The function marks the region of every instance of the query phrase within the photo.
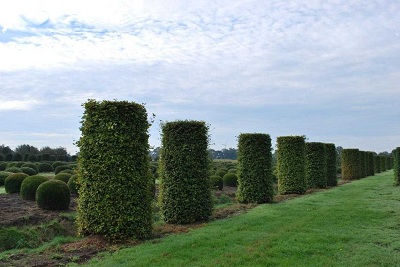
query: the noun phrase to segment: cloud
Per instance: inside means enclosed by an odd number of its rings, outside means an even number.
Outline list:
[[[4,111],[17,110],[30,110],[34,108],[38,103],[38,101],[34,100],[7,100],[3,99],[1,100],[0,101],[1,103],[0,108],[0,112]]]

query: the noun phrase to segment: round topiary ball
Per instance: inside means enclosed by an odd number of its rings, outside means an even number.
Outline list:
[[[61,172],[65,170],[72,170],[72,167],[71,167],[67,165],[59,165],[61,166],[57,166],[55,169],[55,173],[56,175]]]
[[[34,163],[29,163],[29,162],[24,164],[20,167],[22,168],[23,167],[28,167],[34,169],[37,174],[39,171],[38,166]]]
[[[77,175],[72,175],[69,179],[69,180],[67,184],[70,190],[71,194],[78,194],[78,186],[76,182],[77,182]]]
[[[20,191],[21,185],[23,181],[28,175],[24,173],[13,173],[6,178],[4,184],[6,193],[10,193],[8,194],[15,193],[19,193]]]
[[[4,171],[7,167],[7,163],[5,162],[0,162],[0,171]]]
[[[236,187],[237,185],[237,175],[233,173],[228,173],[223,176],[223,181],[225,186],[232,186]]]
[[[39,185],[36,191],[36,202],[39,208],[47,210],[68,210],[70,203],[70,191],[66,183],[59,180],[49,180]]]
[[[11,172],[1,171],[0,172],[0,186],[4,186],[5,179],[10,175],[12,174]]]
[[[30,176],[36,175],[37,173],[33,168],[27,167],[21,167],[22,172],[29,175]]]
[[[23,164],[24,166],[25,163],[20,161],[18,162],[17,162],[13,165],[16,167],[21,168]]]
[[[25,200],[35,200],[36,192],[36,191],[40,184],[41,184],[49,180],[49,179],[43,176],[37,175],[33,175],[35,176],[30,176],[25,179],[24,180],[21,185],[20,194],[21,198]]]
[[[75,174],[75,171],[71,169],[64,169],[66,170],[62,170],[62,171],[58,173],[67,173],[72,175]]]
[[[38,167],[39,172],[53,172],[54,170],[54,169],[51,164],[44,162],[43,162],[39,164]]]
[[[223,183],[224,185],[223,178],[221,176],[217,175],[214,175],[210,176],[210,181],[212,189],[216,189],[221,191],[223,188]]]
[[[215,175],[221,176],[222,177],[228,172],[227,169],[221,168],[220,168],[216,170]]]
[[[17,167],[9,167],[4,170],[7,172],[18,173],[22,173],[22,172],[21,168]]]
[[[73,174],[65,173],[60,173],[54,176],[55,181],[56,180],[60,180],[66,183],[67,184],[69,180],[72,175]]]
[[[52,166],[54,170],[59,166],[66,165],[64,162],[60,161],[56,161],[52,163]]]

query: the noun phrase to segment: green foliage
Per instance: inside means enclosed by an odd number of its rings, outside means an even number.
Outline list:
[[[236,174],[232,173],[227,173],[221,178],[223,178],[223,182],[224,186],[228,186],[235,187],[238,185],[238,178]]]
[[[4,186],[5,179],[10,175],[12,174],[12,172],[0,171],[0,186]]]
[[[21,171],[24,173],[29,175],[30,176],[36,175],[37,173],[33,168],[27,167],[21,167]]]
[[[66,163],[61,161],[55,161],[51,164],[54,170],[59,166],[63,166],[67,164]]]
[[[393,166],[395,185],[398,186],[400,185],[400,147],[397,147],[393,152],[393,160],[394,158]]]
[[[13,154],[11,153],[7,153],[5,159],[7,161],[12,161],[13,159]]]
[[[21,168],[24,167],[28,167],[34,169],[36,173],[40,173],[39,172],[38,166],[34,163],[31,163],[27,162],[29,163],[24,163],[21,167]]]
[[[360,153],[359,149],[343,149],[342,154],[342,179],[347,180],[355,180],[360,178],[361,168],[360,157]]]
[[[28,175],[24,173],[13,173],[6,178],[4,184],[6,193],[10,193],[8,194],[15,193],[19,193],[20,191],[21,185],[23,181]]]
[[[67,169],[63,170],[57,174],[64,173],[71,174],[71,175],[75,174],[75,171],[72,169]]]
[[[39,185],[36,191],[36,202],[39,208],[47,210],[68,210],[70,203],[70,192],[67,184],[59,180],[51,180],[44,182]]]
[[[54,176],[55,181],[56,180],[59,180],[65,182],[67,184],[69,180],[72,175],[73,174],[65,173],[60,173]]]
[[[385,172],[387,170],[386,163],[386,156],[382,155],[379,156],[380,158],[381,172]]]
[[[217,175],[221,177],[223,177],[228,171],[228,170],[224,168],[220,168],[215,171],[215,175]]]
[[[372,156],[374,157],[374,167],[375,173],[381,173],[381,166],[380,157],[381,156],[377,155]]]
[[[22,162],[14,162],[14,165],[12,166],[20,168],[26,163]]]
[[[7,167],[7,163],[5,162],[0,162],[0,171],[4,171]]]
[[[211,187],[212,189],[216,189],[221,191],[223,188],[223,178],[221,176],[217,175],[211,175],[210,178]]]
[[[78,189],[79,187],[77,183],[77,175],[72,175],[69,179],[67,184],[70,190],[71,194],[78,194]]]
[[[68,165],[59,165],[61,166],[57,166],[55,169],[55,173],[56,175],[65,170],[72,170],[72,167]]]
[[[385,163],[386,166],[386,170],[391,170],[392,169],[391,162],[391,157],[387,156],[385,158],[386,162]]]
[[[337,157],[336,148],[334,144],[325,144],[326,160],[326,172],[327,186],[337,186],[337,174],[336,165]]]
[[[23,161],[23,155],[19,153],[14,153],[13,156],[13,161],[19,161],[17,162]]]
[[[4,170],[7,172],[18,173],[22,173],[22,172],[21,168],[17,167],[9,167]]]
[[[49,180],[45,177],[40,175],[33,175],[35,176],[30,176],[24,179],[24,180],[21,185],[20,195],[22,199],[29,200],[35,200],[36,192],[36,191],[40,184],[41,184]]]
[[[367,177],[367,168],[368,170],[367,163],[368,163],[367,159],[367,155],[365,151],[359,151],[360,169],[360,177],[358,178],[363,178]]]
[[[239,202],[246,203],[265,203],[272,202],[274,194],[274,186],[272,172],[271,138],[268,134],[256,133],[247,133],[245,134],[240,134],[238,138],[238,183],[237,198]],[[234,173],[228,173],[224,178],[224,182],[227,181],[226,176]]]
[[[160,157],[160,189],[159,200],[161,213],[164,220],[169,223],[179,223],[177,224],[191,223],[196,221],[209,219],[212,213],[212,204],[209,175],[208,172],[209,168],[208,147],[208,126],[203,121],[176,121],[174,122],[168,122],[162,125],[162,147]]]
[[[374,156],[373,152],[369,151],[367,153],[367,159],[368,163],[367,164],[368,168],[367,171],[367,176],[373,176],[375,173],[374,160]]]
[[[316,142],[309,142],[305,144],[305,155],[306,183],[308,188],[326,188],[327,184],[326,169],[327,171],[326,164],[326,158],[325,147],[324,143]]]
[[[147,113],[144,106],[133,102],[121,101],[106,101],[98,102],[94,100],[90,100],[84,104],[85,110],[82,119],[82,135],[77,144],[80,149],[80,153],[78,161],[78,177],[79,191],[77,225],[80,235],[95,234],[100,234],[114,240],[136,237],[141,239],[148,238],[152,231],[152,215],[151,204],[152,198],[150,194],[148,177],[149,159],[148,129],[150,125],[147,119]]]
[[[39,164],[38,167],[39,172],[53,172],[54,170],[54,169],[50,163],[43,162]]]
[[[277,138],[277,163],[278,185],[278,192],[281,194],[304,194],[307,188],[305,178],[305,136],[282,136]]]

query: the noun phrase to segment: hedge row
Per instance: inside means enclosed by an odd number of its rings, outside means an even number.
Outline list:
[[[325,144],[326,162],[326,174],[327,186],[336,186],[337,184],[337,174],[336,170],[337,168],[336,164],[337,158],[337,154],[335,145],[333,144],[327,143],[329,144]]]
[[[306,183],[308,188],[326,188],[327,184],[326,159],[325,144],[318,142],[309,142],[305,144],[305,159],[306,179]]]
[[[190,223],[201,220],[208,220],[212,213],[212,203],[209,177],[208,140],[208,126],[203,121],[176,121],[174,122],[168,122],[162,125],[162,148],[160,156],[160,189],[159,200],[161,213],[164,220],[169,223],[176,223],[183,224]]]
[[[78,176],[79,190],[77,224],[79,235],[101,234],[110,239],[117,240],[132,237],[142,239],[151,236],[152,226],[150,183],[148,177],[149,164],[148,153],[149,149],[148,138],[148,129],[150,125],[147,119],[147,113],[144,106],[136,103],[124,101],[106,101],[98,102],[94,100],[89,100],[83,104],[85,110],[82,118],[81,137],[77,144],[80,149]]]
[[[393,152],[393,158],[394,162],[393,163],[394,175],[395,185],[398,186],[400,185],[400,147],[397,147]]]
[[[265,203],[272,202],[274,194],[274,189],[272,171],[271,137],[267,134],[257,133],[252,134],[249,133],[245,134],[240,134],[238,138],[238,183],[237,198],[239,202],[246,203]]]

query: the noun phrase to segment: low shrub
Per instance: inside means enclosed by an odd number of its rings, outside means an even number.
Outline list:
[[[68,165],[59,165],[61,166],[57,166],[55,169],[55,173],[56,175],[61,172],[65,170],[73,170],[71,169],[73,168]]]
[[[229,172],[227,171],[229,170],[222,168],[220,168],[216,170],[215,175],[217,175],[221,177],[222,177]]]
[[[4,186],[5,179],[10,175],[12,174],[11,172],[1,171],[0,172],[0,186]]]
[[[15,193],[19,193],[20,191],[21,185],[23,181],[28,175],[24,173],[13,173],[6,178],[4,184],[6,193],[10,193],[8,194]]]
[[[36,202],[39,208],[47,210],[68,210],[70,203],[70,191],[66,183],[59,180],[49,180],[39,185],[36,192]]]
[[[71,169],[67,169],[63,170],[57,174],[64,173],[71,174],[71,175],[75,174],[75,171]]]
[[[56,175],[55,175],[54,179],[57,180],[63,181],[63,182],[67,184],[69,180],[72,175],[68,173],[60,173]]]
[[[73,194],[78,194],[78,186],[76,182],[77,182],[77,175],[72,175],[69,179],[67,184],[70,190],[70,193]]]
[[[36,191],[40,184],[41,184],[49,180],[49,179],[43,176],[37,175],[33,175],[35,176],[30,176],[25,179],[24,180],[21,185],[20,194],[21,198],[25,200],[35,200]]]
[[[210,181],[212,189],[222,190],[223,188],[224,182],[222,177],[218,175],[211,175],[210,177]]]
[[[4,171],[7,167],[7,163],[5,162],[1,162],[0,165],[0,171]]]
[[[16,167],[9,167],[5,169],[6,172],[19,173],[23,173],[21,169],[22,168]]]
[[[236,187],[237,185],[237,175],[233,173],[226,173],[223,177],[223,182],[224,186],[232,186]]]
[[[235,173],[236,174],[237,173],[237,169],[236,168],[232,168],[228,170],[228,173]]]
[[[34,169],[36,173],[40,173],[39,172],[38,166],[34,163],[26,163],[22,165],[21,168],[24,167],[28,167]]]
[[[30,176],[36,175],[37,173],[33,168],[27,167],[21,167],[21,171],[24,173],[29,175]]]
[[[26,163],[19,161],[21,162],[15,162],[14,166],[19,168],[23,167],[21,166],[25,164]]]
[[[52,163],[52,166],[54,170],[59,166],[62,166],[67,164],[61,161],[56,161]]]
[[[54,170],[54,169],[51,164],[44,162],[43,162],[39,164],[38,167],[39,172],[53,172]]]

